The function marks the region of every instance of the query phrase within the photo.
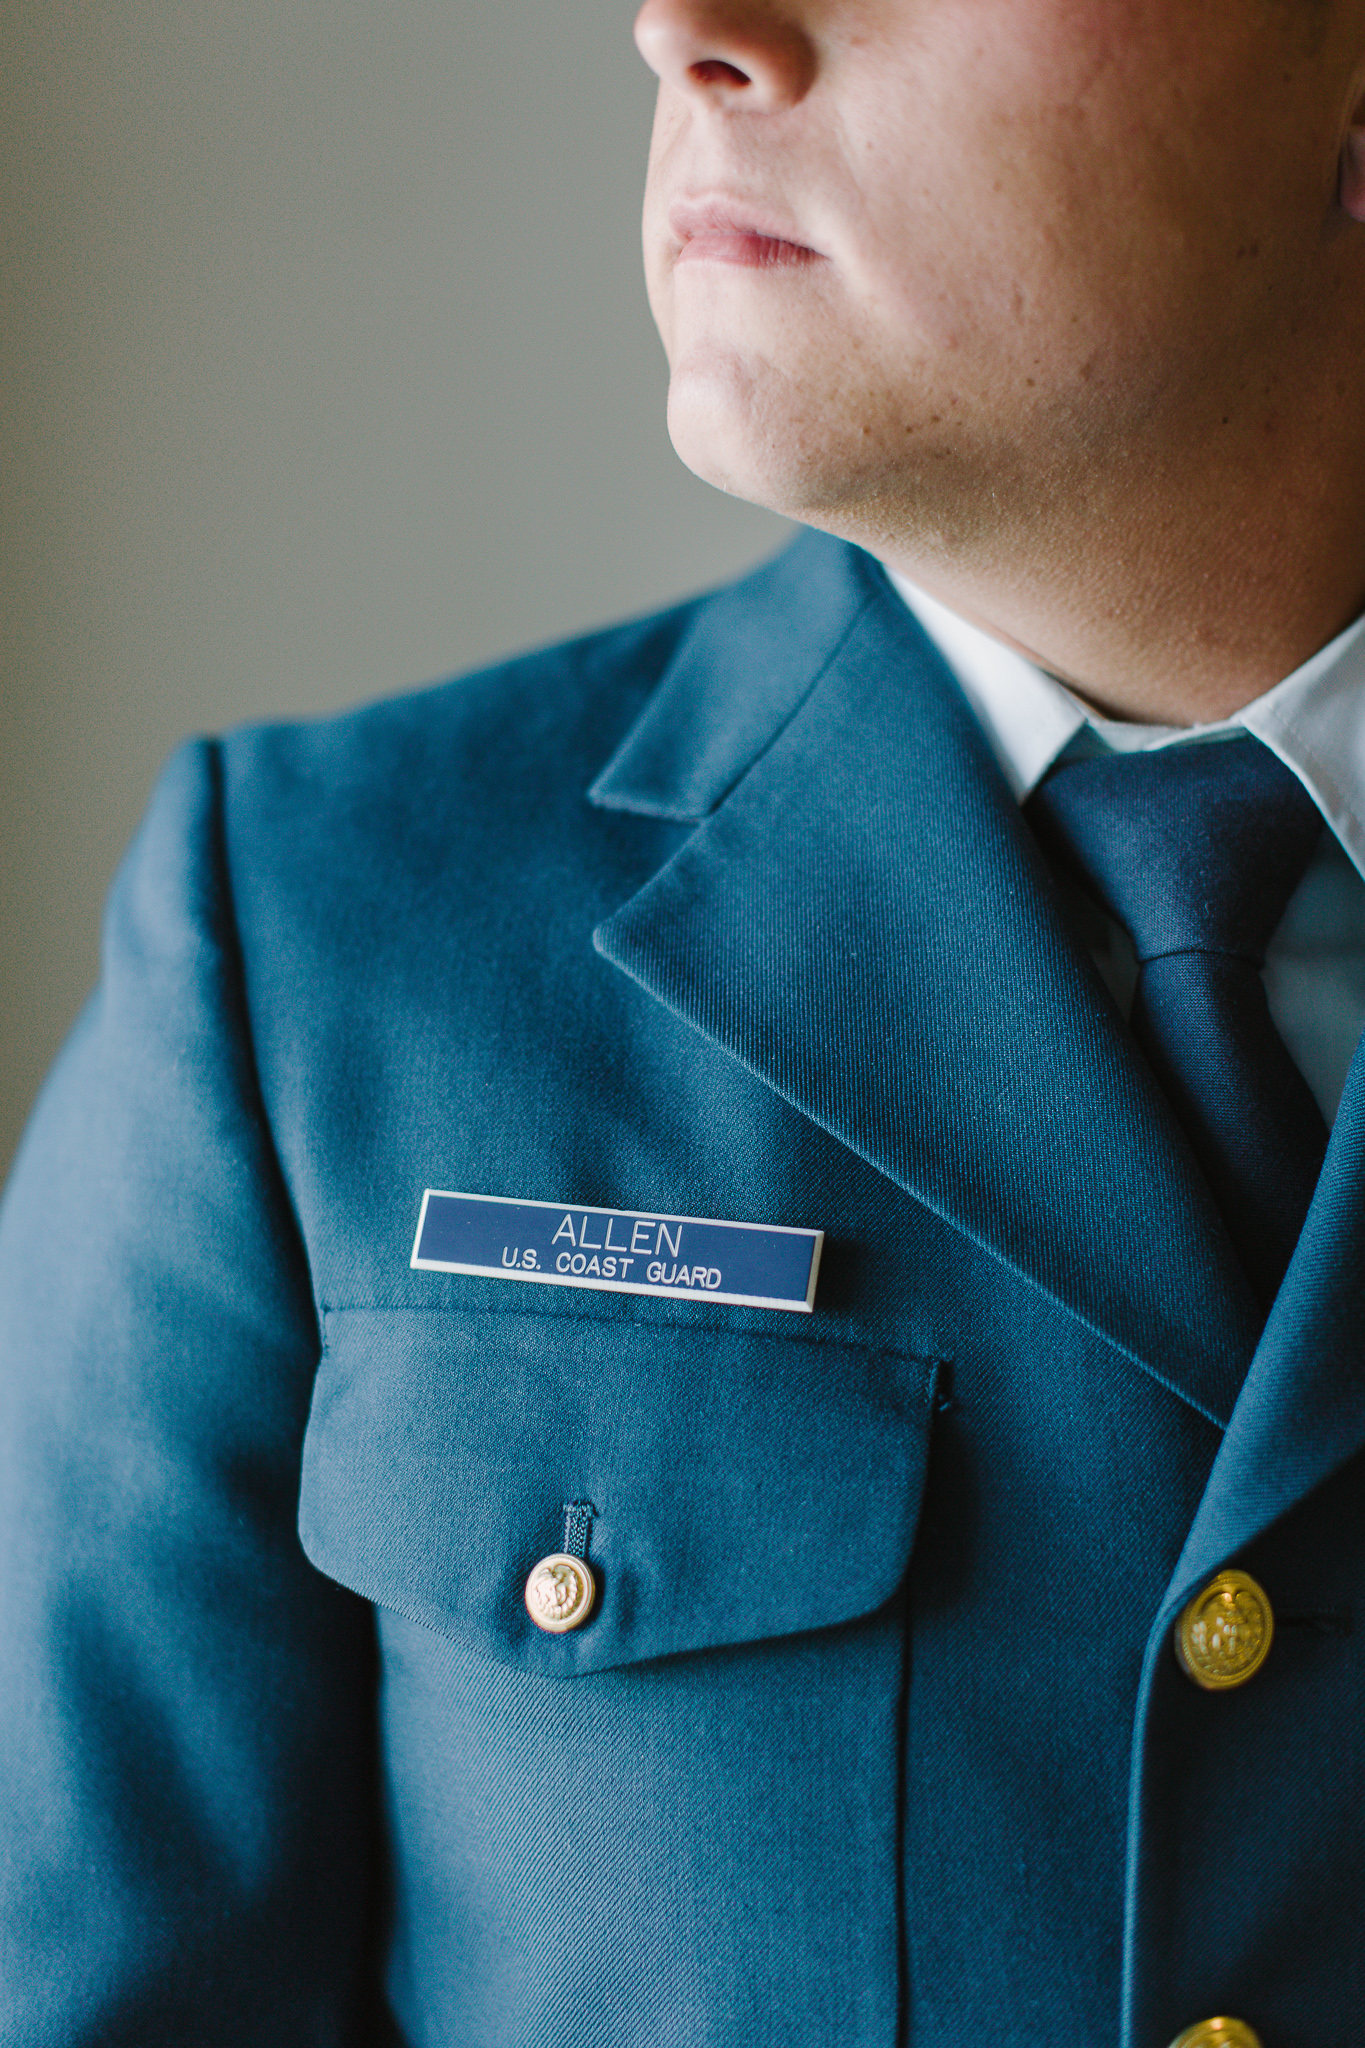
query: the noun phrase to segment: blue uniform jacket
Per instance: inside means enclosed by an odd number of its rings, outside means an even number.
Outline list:
[[[7,1195],[0,1246],[4,2043],[29,2048],[322,2048],[394,2041],[416,2048],[873,2048],[1165,2043],[1205,2014],[1236,2012],[1273,2048],[1352,2048],[1365,2021],[1365,1614],[1365,1065],[1356,1061],[1301,1247],[1264,1331],[1208,1192],[1088,959],[961,695],[871,560],[811,535],[743,584],[659,616],[340,718],[190,744],[173,759],[111,896],[102,982],[40,1100]],[[823,1228],[825,1255],[811,1316],[410,1269],[424,1188]],[[1171,1627],[1192,1591],[1230,1562],[1261,1580],[1279,1624],[1265,1668],[1234,1693],[1201,1693],[1177,1667]],[[592,1501],[599,1607],[584,1629],[550,1637],[530,1625],[521,1588],[573,1499]]]

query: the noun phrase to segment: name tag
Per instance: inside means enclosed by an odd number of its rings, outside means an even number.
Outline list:
[[[411,1268],[808,1313],[812,1310],[824,1233],[778,1225],[761,1225],[428,1190],[424,1192]]]

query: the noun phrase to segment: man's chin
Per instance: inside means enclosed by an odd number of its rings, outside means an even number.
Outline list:
[[[695,475],[723,492],[795,519],[816,522],[820,510],[830,511],[846,499],[852,479],[841,477],[828,449],[816,445],[799,420],[766,418],[752,403],[733,403],[735,394],[675,380],[669,402],[668,427],[676,454]]]
[[[713,427],[699,420],[692,408],[669,407],[669,431],[674,449],[682,462],[701,480],[726,493],[759,504],[768,504],[769,496],[757,466],[746,459],[742,445],[736,445],[736,437],[717,433]]]

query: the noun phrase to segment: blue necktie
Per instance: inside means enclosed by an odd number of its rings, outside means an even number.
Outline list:
[[[1319,811],[1298,780],[1262,743],[1247,735],[1230,740],[1078,760],[1057,767],[1027,802],[1026,814],[1045,852],[1129,932],[1139,966],[1130,1026],[1185,1132],[1223,1215],[1252,1287],[1267,1309],[1279,1287],[1312,1198],[1328,1137],[1322,1114],[1273,1023],[1260,974],[1267,947],[1322,831]]]

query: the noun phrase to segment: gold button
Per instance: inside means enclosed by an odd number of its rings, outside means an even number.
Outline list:
[[[1245,1572],[1230,1570],[1219,1573],[1189,1603],[1180,1617],[1176,1633],[1176,1652],[1183,1670],[1201,1688],[1213,1691],[1235,1688],[1249,1680],[1261,1667],[1269,1653],[1275,1631],[1272,1605],[1263,1588]],[[1241,2025],[1237,2022],[1205,2022],[1209,2025]],[[1229,2041],[1240,2043],[1241,2035],[1229,2035]]]
[[[1215,2017],[1200,2022],[1184,2030],[1171,2045],[1171,2048],[1262,2048],[1260,2038],[1254,2030],[1243,2021],[1229,2017]]]
[[[585,1560],[566,1553],[552,1553],[541,1559],[532,1569],[525,1586],[525,1604],[531,1619],[539,1629],[548,1633],[562,1633],[577,1629],[589,1618],[595,1602],[596,1586],[594,1574]]]

